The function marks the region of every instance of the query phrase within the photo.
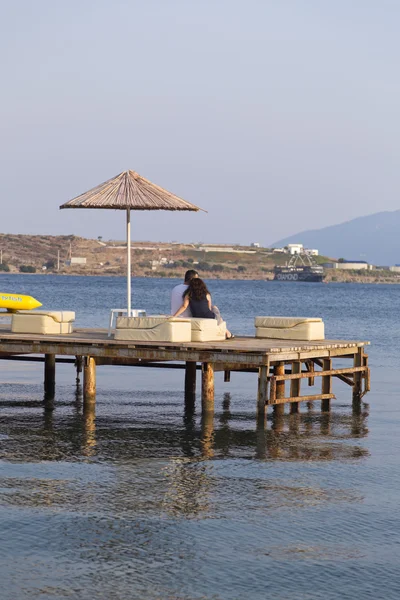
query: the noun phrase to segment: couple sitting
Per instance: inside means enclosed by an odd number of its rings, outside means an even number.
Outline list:
[[[212,306],[211,295],[204,281],[198,277],[198,272],[194,270],[188,270],[185,274],[184,284],[180,284],[174,287],[171,294],[171,314],[176,317],[212,318],[217,320],[219,325],[223,320],[217,306]],[[234,337],[229,330],[226,330],[226,338],[230,339]]]

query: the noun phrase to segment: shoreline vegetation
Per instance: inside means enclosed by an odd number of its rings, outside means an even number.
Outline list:
[[[214,244],[192,244],[149,242],[132,242],[132,277],[151,277],[182,278],[184,271],[191,268],[198,270],[207,279],[242,280],[272,280],[274,276],[274,265],[282,266],[289,260],[290,255],[275,253],[271,249],[258,247]],[[116,241],[104,241],[100,235],[97,239],[88,239],[75,236],[57,236],[10,234],[0,234],[0,248],[1,252],[0,273],[15,274],[25,273],[94,276],[122,276],[126,274],[126,242]],[[385,283],[396,284],[400,283],[400,274],[383,269],[349,271],[333,269],[325,269],[325,282],[374,283]],[[336,261],[333,257],[316,256],[317,263],[322,263]]]

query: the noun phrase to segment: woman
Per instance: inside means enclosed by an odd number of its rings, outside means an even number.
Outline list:
[[[208,318],[217,319],[219,325],[223,320],[216,306],[212,307],[211,295],[204,281],[197,277],[191,280],[188,287],[183,295],[183,304],[174,315],[176,317],[180,315],[189,307],[193,318]],[[226,330],[226,338],[230,339],[234,337],[229,330]]]

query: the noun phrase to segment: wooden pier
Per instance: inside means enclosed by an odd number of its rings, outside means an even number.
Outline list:
[[[118,341],[108,337],[105,329],[77,329],[71,335],[35,335],[13,334],[5,324],[0,329],[0,359],[44,361],[44,377],[45,397],[54,399],[56,362],[74,362],[78,378],[83,373],[83,394],[85,402],[94,403],[96,394],[96,367],[108,365],[120,365],[144,367],[185,369],[184,385],[185,396],[194,400],[196,392],[196,372],[201,367],[201,396],[203,413],[212,413],[214,409],[214,373],[223,370],[225,382],[229,382],[231,371],[258,373],[258,384],[256,405],[258,416],[265,416],[266,407],[273,406],[277,415],[283,413],[285,404],[289,404],[291,413],[299,412],[299,402],[321,401],[321,411],[330,411],[330,401],[335,397],[332,391],[332,379],[335,377],[352,388],[353,407],[357,409],[363,396],[370,388],[370,374],[367,355],[364,349],[370,343],[363,341],[329,340],[308,342],[237,337],[221,342],[194,342],[180,343],[132,342]],[[321,392],[317,394],[302,393],[302,383],[312,387],[320,377],[321,382]]]

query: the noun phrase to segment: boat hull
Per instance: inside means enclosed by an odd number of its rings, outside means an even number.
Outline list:
[[[324,273],[319,269],[295,268],[294,269],[282,268],[277,267],[275,270],[274,280],[281,281],[296,282],[294,281],[305,282],[322,282],[324,278]]]
[[[10,293],[0,293],[0,309],[5,309],[11,312],[19,310],[31,310],[39,307],[43,305],[34,298],[30,296]]]

